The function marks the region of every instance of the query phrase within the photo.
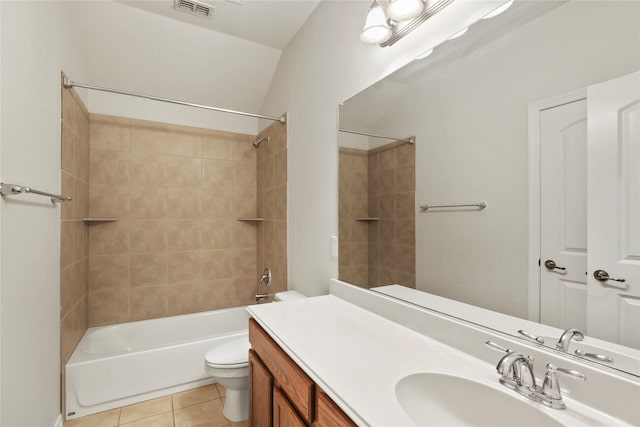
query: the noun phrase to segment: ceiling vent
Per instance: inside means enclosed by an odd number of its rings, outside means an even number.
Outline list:
[[[208,4],[193,0],[174,0],[174,9],[191,14],[199,17],[211,19],[212,14],[214,10],[214,6]]]

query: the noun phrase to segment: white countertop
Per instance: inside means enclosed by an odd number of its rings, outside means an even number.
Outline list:
[[[395,395],[395,387],[399,380],[408,375],[424,372],[446,373],[479,382],[505,393],[514,393],[499,384],[494,365],[481,360],[332,295],[328,295],[283,303],[265,304],[249,306],[248,310],[251,315],[315,383],[319,385],[356,424],[378,426],[404,426],[415,425],[402,408]],[[560,411],[544,408],[543,410],[565,425],[628,425],[575,401],[571,401],[567,410]],[[473,337],[479,347],[483,347],[481,337]],[[496,353],[496,363],[501,356]]]
[[[471,366],[484,365],[488,379],[498,382],[493,367],[454,349],[333,296],[329,295],[286,303],[255,305],[248,308],[249,312],[299,366],[359,425],[413,425],[395,398],[395,385],[402,377],[418,372],[450,372],[452,354],[457,359],[458,375],[463,376]]]

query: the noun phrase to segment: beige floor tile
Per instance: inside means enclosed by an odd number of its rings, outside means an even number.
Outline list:
[[[64,422],[64,427],[114,427],[118,426],[120,413],[120,408],[106,411],[72,420]]]
[[[213,400],[174,411],[174,415],[175,427],[223,427],[229,425],[229,421],[223,416],[222,411],[223,408],[221,400]]]
[[[172,402],[171,395],[159,398],[124,407],[123,406],[120,418],[120,425],[124,424],[161,414],[172,411]]]
[[[248,427],[249,425],[249,421],[247,420],[239,422],[230,422],[230,427]]]
[[[172,411],[166,413],[139,420],[131,423],[125,424],[120,424],[120,426],[127,427],[174,427],[173,415]]]
[[[183,408],[211,400],[221,399],[216,386],[217,385],[213,384],[207,386],[201,387],[172,395],[173,401],[173,406],[174,410]]]
[[[221,397],[224,397],[226,394],[226,388],[219,384],[216,384],[216,386]]]

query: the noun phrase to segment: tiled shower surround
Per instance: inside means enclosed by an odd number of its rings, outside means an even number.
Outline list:
[[[60,263],[61,273],[60,277],[61,315],[61,365],[65,365],[88,326],[88,280],[87,276],[89,253],[88,225],[82,220],[89,214],[89,114],[75,91],[62,90],[61,153],[61,194],[72,197],[72,201],[60,203],[61,230],[60,239]]]
[[[396,141],[368,151],[341,147],[339,151],[339,277],[343,280],[365,287],[369,287],[396,283],[415,288],[415,146],[402,141]],[[363,218],[376,218],[376,220],[363,220]]]
[[[270,140],[261,144],[257,151],[257,184],[258,216],[264,219],[258,223],[258,275],[261,275],[265,267],[270,267],[272,275],[272,281],[269,288],[261,286],[260,293],[273,293],[287,290],[287,149],[286,145],[287,137],[287,127],[277,122],[275,122],[258,135],[257,140],[268,136]]]
[[[92,219],[117,219],[117,221],[93,221],[89,227],[90,254],[88,266],[89,290],[89,326],[95,326],[245,305],[255,301],[258,264],[258,222],[237,220],[258,215],[257,150],[266,150],[269,144],[254,149],[255,136],[109,116],[90,114],[89,214]],[[277,123],[264,132],[286,126]],[[286,149],[286,138],[279,144]],[[286,277],[286,260],[282,274]],[[286,174],[286,150],[284,168]]]
[[[61,371],[64,379],[64,367],[88,327],[245,305],[255,303],[258,275],[266,265],[273,270],[272,288],[259,290],[271,293],[287,289],[286,220],[287,169],[286,126],[276,121],[259,134],[259,138],[269,136],[270,142],[254,148],[256,136],[88,113],[74,89],[62,89],[61,194],[72,196],[72,201],[61,203],[61,285]],[[255,221],[260,215],[265,221]]]

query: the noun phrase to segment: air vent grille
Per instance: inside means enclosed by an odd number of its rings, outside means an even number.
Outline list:
[[[211,18],[214,8],[214,6],[193,0],[175,0],[174,5],[174,9],[184,12],[189,13],[193,15],[205,18]]]

